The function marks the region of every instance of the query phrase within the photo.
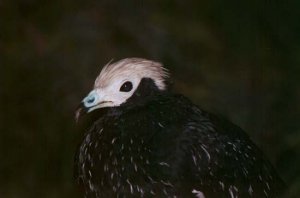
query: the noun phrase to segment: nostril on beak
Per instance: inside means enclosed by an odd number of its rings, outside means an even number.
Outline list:
[[[88,98],[87,102],[90,104],[94,102],[95,101],[95,97],[93,95],[92,97]]]
[[[97,103],[98,98],[97,93],[94,92],[96,91],[93,91],[89,93],[88,96],[85,97],[82,102],[83,102],[86,108],[89,108],[95,105],[95,103]]]

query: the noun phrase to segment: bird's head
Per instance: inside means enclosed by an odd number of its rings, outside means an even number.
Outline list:
[[[165,79],[168,77],[168,73],[161,63],[139,58],[126,58],[114,63],[109,63],[105,66],[103,68],[98,77],[96,78],[93,90],[83,99],[76,113],[76,120],[78,120],[82,113],[87,113],[91,112],[96,109],[107,107],[116,107],[121,105],[133,96],[135,92],[143,80],[144,79],[151,79],[157,89],[162,91],[166,89]]]

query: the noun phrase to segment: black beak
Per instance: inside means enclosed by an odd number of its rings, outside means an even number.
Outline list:
[[[80,118],[81,117],[85,114],[86,114],[88,110],[89,109],[85,107],[83,102],[81,102],[78,106],[75,112],[75,119],[77,124]]]

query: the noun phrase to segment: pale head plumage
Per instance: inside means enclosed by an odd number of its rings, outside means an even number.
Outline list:
[[[138,58],[127,58],[114,63],[108,63],[102,70],[99,75],[96,79],[93,90],[89,94],[82,102],[84,106],[87,110],[89,112],[99,108],[119,106],[127,101],[133,94],[138,87],[143,78],[147,78],[152,79],[155,84],[159,90],[165,90],[166,88],[165,80],[169,75],[167,70],[163,67],[161,63],[144,59]],[[128,85],[124,91],[122,88],[125,84]]]
[[[130,81],[130,78],[136,77],[143,78],[149,78],[153,80],[158,88],[162,90],[166,88],[165,80],[169,75],[168,70],[164,68],[161,63],[140,58],[127,58],[121,60],[114,63],[109,62],[106,66],[104,66],[99,75],[96,79],[94,87],[96,88],[100,87],[104,87],[108,85],[119,77],[127,77]]]

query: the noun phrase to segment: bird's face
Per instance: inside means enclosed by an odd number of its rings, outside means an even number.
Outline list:
[[[100,108],[109,107],[114,107],[119,106],[127,101],[134,93],[143,78],[151,78],[155,83],[159,89],[163,90],[165,89],[164,78],[168,75],[166,70],[162,66],[161,64],[156,62],[150,61],[143,59],[138,59],[133,58],[129,59],[125,59],[110,65],[105,66],[102,70],[100,74],[97,78],[95,82],[94,88],[82,101],[79,108],[76,112],[77,121],[82,113],[88,113]]]
[[[84,98],[82,102],[84,107],[87,109],[87,112],[90,112],[96,109],[106,107],[111,107],[118,106],[125,102],[126,100],[132,96],[138,85],[141,80],[142,79],[138,76],[124,76],[120,75],[115,77],[115,78],[110,80],[105,87],[96,87]]]

